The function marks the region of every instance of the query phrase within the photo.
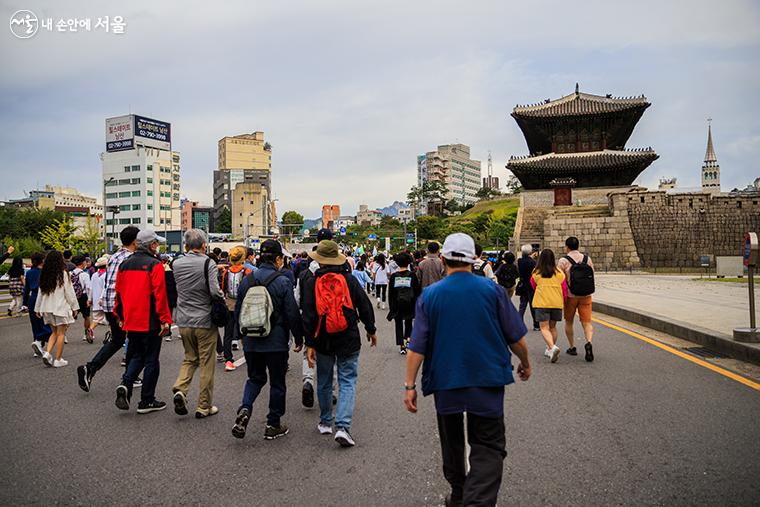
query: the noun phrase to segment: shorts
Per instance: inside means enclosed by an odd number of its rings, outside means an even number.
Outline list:
[[[64,316],[56,315],[47,311],[42,314],[43,321],[47,324],[53,326],[68,325],[72,324],[76,321],[71,314]]]
[[[92,321],[100,325],[106,325],[107,323],[105,315],[105,312],[102,310],[92,310]]]
[[[91,310],[89,306],[88,305],[88,299],[87,295],[84,295],[78,298],[78,299],[80,311],[81,315],[85,318],[89,318]]]
[[[577,309],[581,323],[586,323],[591,322],[592,314],[592,295],[587,296],[573,297],[567,297],[564,306],[564,316],[566,321],[573,321]]]
[[[562,320],[562,309],[554,308],[534,308],[535,314],[535,320],[538,322],[554,321],[557,322]]]

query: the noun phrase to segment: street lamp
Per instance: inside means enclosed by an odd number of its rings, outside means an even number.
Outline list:
[[[104,231],[105,247],[106,252],[110,252],[109,245],[109,241],[107,231],[107,226],[105,222],[107,215],[107,211],[108,209],[106,205],[106,188],[109,184],[115,180],[115,177],[111,176],[108,180],[104,181],[103,190],[103,218],[104,222],[103,227]]]

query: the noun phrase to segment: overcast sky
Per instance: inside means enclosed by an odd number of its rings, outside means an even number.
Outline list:
[[[468,143],[486,171],[487,151],[492,150],[495,176],[507,177],[506,162],[510,154],[528,154],[524,139],[509,113],[517,105],[570,94],[578,81],[581,91],[599,94],[646,95],[651,102],[627,147],[653,147],[661,156],[636,182],[654,188],[660,176],[676,176],[681,187],[698,186],[707,133],[706,118],[712,117],[715,147],[721,167],[723,190],[744,186],[760,174],[760,2],[749,0],[529,1],[270,1],[0,1],[4,26],[0,50],[4,72],[0,73],[0,151],[3,181],[0,199],[21,197],[23,192],[48,183],[71,185],[90,195],[100,195],[100,153],[104,148],[104,118],[133,112],[172,123],[173,146],[182,155],[182,195],[211,204],[213,171],[217,163],[217,139],[262,129],[272,146],[273,191],[280,213],[291,208],[316,218],[323,203],[337,203],[350,214],[363,202],[378,208],[403,199],[416,180],[416,156],[441,144]],[[91,32],[61,33],[43,28],[31,39],[16,39],[7,27],[11,16],[17,9],[30,9],[40,18],[92,18]],[[121,15],[127,23],[126,34],[118,35],[93,29],[96,18]]]

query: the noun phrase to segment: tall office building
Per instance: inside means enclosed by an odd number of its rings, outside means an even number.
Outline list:
[[[437,150],[418,156],[417,160],[418,166],[418,184],[422,185],[424,181],[441,181],[446,187],[445,202],[454,199],[461,205],[474,204],[477,200],[476,194],[481,187],[481,161],[470,159],[470,147],[462,144],[454,144],[452,145],[440,145]],[[422,202],[421,211],[424,215],[429,211],[427,202]]]
[[[340,205],[333,205],[327,204],[322,206],[322,223],[324,228],[330,229],[334,231],[338,227],[338,223],[340,216]]]
[[[235,201],[233,195],[238,184],[256,184],[261,187],[266,200],[270,200],[271,192],[271,147],[264,139],[264,132],[257,131],[253,133],[221,138],[218,142],[218,166],[214,173],[214,217],[217,221],[225,206],[230,210],[232,219],[233,236],[237,238],[235,230],[242,231],[240,224],[241,213],[249,213],[249,210],[241,208],[247,200]],[[267,234],[274,220],[268,205],[264,212],[265,227],[257,231],[258,235]],[[252,187],[246,187],[245,192],[255,192]],[[247,207],[251,206],[249,198]],[[249,220],[255,220],[254,216]]]
[[[134,225],[142,229],[151,228],[162,234],[181,230],[180,203],[180,153],[171,150],[171,127],[169,123],[135,115],[127,115],[106,119],[106,151],[101,154],[107,234],[117,245],[120,231],[128,225]],[[170,241],[170,250],[179,251],[180,241]],[[113,213],[111,206],[117,207],[118,213]]]

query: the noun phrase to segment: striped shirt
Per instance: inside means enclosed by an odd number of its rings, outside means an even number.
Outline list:
[[[125,248],[122,248],[109,258],[106,271],[103,295],[103,311],[112,313],[115,305],[116,295],[115,286],[116,282],[116,278],[120,264],[133,253]]]

